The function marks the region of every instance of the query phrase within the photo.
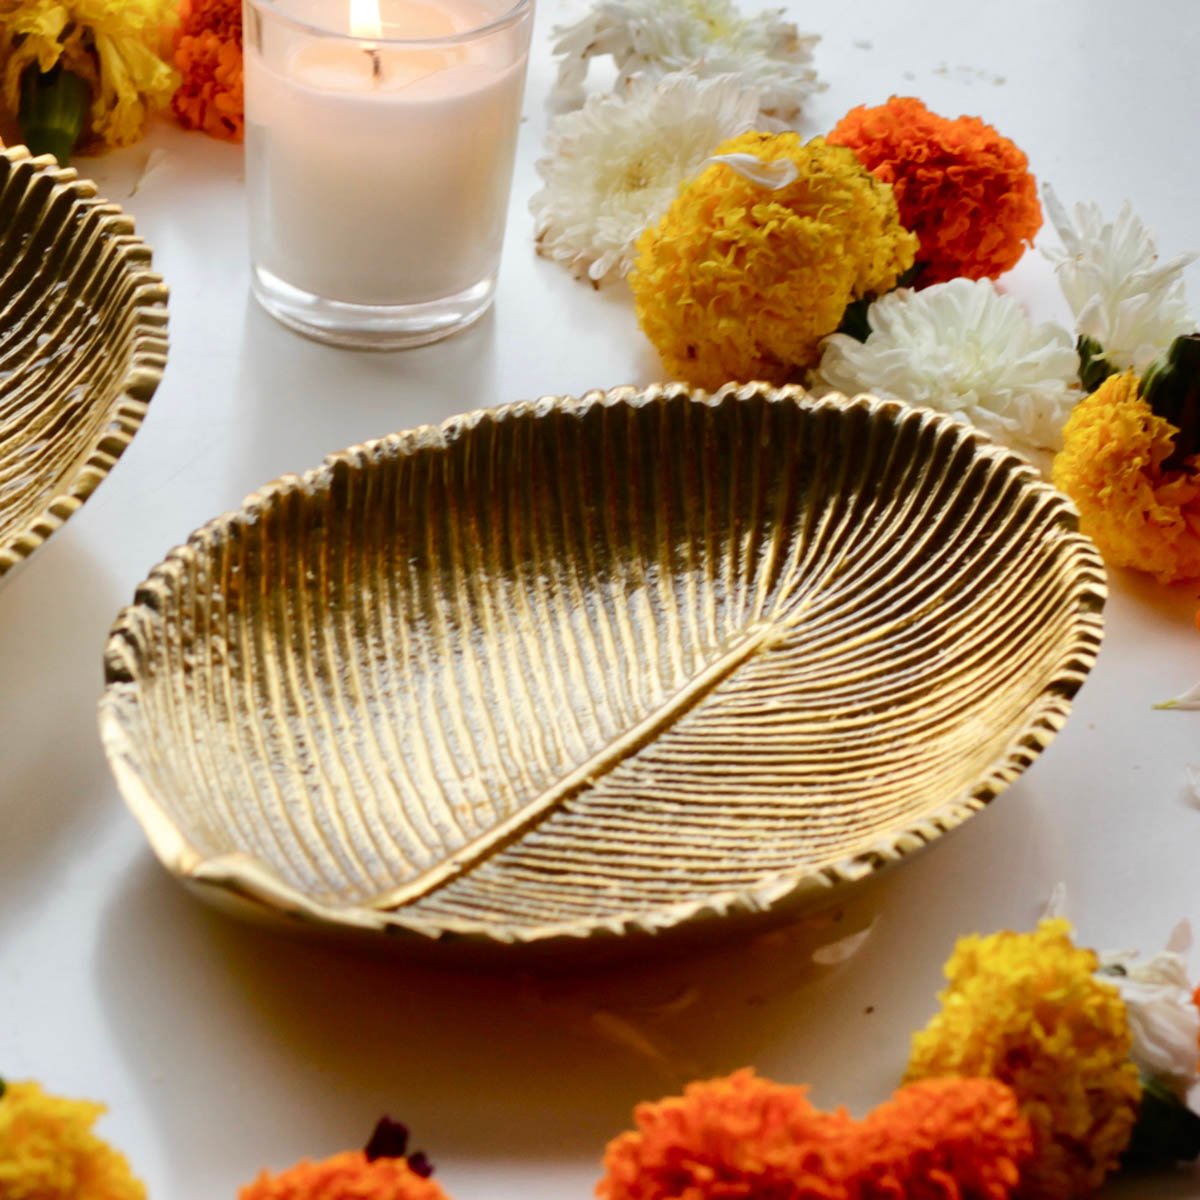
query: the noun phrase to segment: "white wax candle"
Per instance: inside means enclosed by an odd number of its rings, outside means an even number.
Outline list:
[[[367,305],[412,304],[448,297],[475,285],[496,269],[502,239],[524,75],[524,49],[515,46],[516,30],[454,45],[408,48],[383,41],[313,38],[297,43],[277,62],[247,41],[245,70],[248,181],[254,260],[284,282],[323,298]],[[499,12],[473,0],[389,0],[385,9],[388,38],[439,38],[487,25]],[[334,5],[345,21],[345,4]]]

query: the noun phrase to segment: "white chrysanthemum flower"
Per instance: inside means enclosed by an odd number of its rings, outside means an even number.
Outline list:
[[[1045,250],[1045,254],[1055,265],[1060,285],[1075,317],[1077,333],[1098,343],[1108,364],[1119,372],[1132,367],[1139,375],[1181,335],[1193,332],[1197,324],[1187,308],[1182,273],[1197,255],[1185,255],[1160,263],[1152,233],[1125,202],[1115,222],[1106,222],[1097,204],[1076,204],[1072,220],[1049,185],[1043,188],[1046,210],[1063,243],[1065,251]]]
[[[1197,1042],[1200,1035],[1200,1011],[1193,1001],[1185,962],[1178,953],[1164,951],[1143,962],[1132,952],[1114,952],[1101,955],[1101,973],[1104,979],[1118,988],[1125,1003],[1133,1042],[1131,1056],[1142,1072],[1163,1082],[1182,1098],[1200,1078],[1197,1068]]]
[[[1061,429],[1080,394],[1076,380],[1078,361],[1069,333],[1055,324],[1034,325],[1018,302],[999,293],[991,281],[960,278],[919,291],[900,289],[875,301],[867,312],[871,333],[864,343],[844,334],[833,334],[825,341],[817,380],[848,394],[866,392],[944,411],[1017,448],[1053,449],[1061,445]]]
[[[778,122],[793,123],[807,97],[824,88],[810,62],[818,35],[801,34],[779,9],[744,18],[730,0],[594,0],[591,11],[575,24],[554,29],[554,53],[561,58],[557,80],[549,98],[552,109],[562,112],[579,107],[585,98],[584,85],[592,58],[611,56],[618,71],[617,91],[622,90],[636,75],[654,79],[682,70],[702,78],[731,74],[758,92],[762,115]]]
[[[547,142],[548,155],[536,164],[545,185],[530,200],[539,252],[568,265],[578,277],[586,274],[595,283],[629,273],[639,233],[662,217],[684,181],[697,172],[721,142],[753,128],[758,110],[758,95],[728,77],[704,81],[680,74],[658,82],[635,81],[626,95],[593,96],[580,110],[560,116],[552,123]]]

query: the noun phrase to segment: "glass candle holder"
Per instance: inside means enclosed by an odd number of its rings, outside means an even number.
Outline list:
[[[245,0],[246,171],[254,296],[275,318],[308,336],[339,345],[386,349],[426,344],[465,327],[483,315],[493,300],[503,239],[533,14],[530,0]]]

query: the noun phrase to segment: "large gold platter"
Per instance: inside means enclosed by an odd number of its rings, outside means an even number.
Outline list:
[[[1019,774],[1058,731],[1100,645],[1103,568],[1068,502],[1019,458],[942,415],[869,398],[813,400],[800,390],[753,385],[708,397],[675,387],[551,399],[476,413],[346,450],[303,477],[283,477],[199,531],[152,573],[117,622],[107,649],[101,732],[122,792],[166,867],[209,898],[309,922],[455,940],[520,942],[665,929],[697,918],[808,901],[914,851],[966,819]]]
[[[96,199],[96,186],[55,165],[52,157],[32,158],[22,146],[0,151],[0,577],[29,555],[75,512],[95,490],[135,435],[162,375],[166,358],[166,288],[149,269],[152,254],[134,234],[133,221],[116,206]]]

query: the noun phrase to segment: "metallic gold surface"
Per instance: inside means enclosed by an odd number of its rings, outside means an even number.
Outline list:
[[[56,166],[52,157],[32,158],[22,146],[0,151],[0,577],[25,558],[70,517],[95,490],[135,435],[166,365],[167,289],[149,269],[152,253],[134,234],[133,222],[118,207],[95,199],[95,186]]]
[[[1100,645],[1104,572],[1069,503],[1022,460],[942,415],[869,398],[813,400],[800,390],[748,386],[706,397],[676,386],[548,400],[479,412],[340,452],[308,475],[283,477],[199,531],[154,571],[117,622],[107,649],[101,732],[121,789],[166,867],[211,898],[304,921],[423,936],[519,943],[668,927],[716,913],[772,909],[862,878],[962,822],[1021,772],[1059,730]]]

